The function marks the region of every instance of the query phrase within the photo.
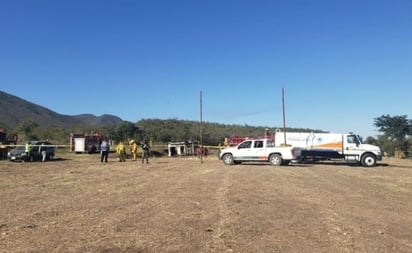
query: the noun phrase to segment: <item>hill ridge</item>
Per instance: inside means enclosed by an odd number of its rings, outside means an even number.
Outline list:
[[[0,107],[4,109],[0,111],[0,128],[9,129],[13,129],[20,123],[26,121],[31,121],[36,123],[41,127],[50,127],[54,126],[63,127],[68,127],[78,125],[96,126],[97,125],[110,126],[115,125],[123,121],[120,117],[108,114],[104,114],[100,116],[96,116],[90,113],[85,113],[77,115],[66,115],[58,113],[40,105],[31,102],[0,90]]]

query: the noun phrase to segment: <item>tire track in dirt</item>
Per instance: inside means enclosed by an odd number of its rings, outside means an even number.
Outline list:
[[[227,229],[229,225],[234,223],[234,218],[232,214],[231,209],[229,205],[228,195],[229,189],[231,185],[230,178],[230,173],[224,169],[219,168],[221,172],[221,179],[220,183],[215,192],[216,202],[218,209],[219,220],[213,232],[212,239],[210,247],[210,252],[232,252],[232,249],[226,245],[225,240],[225,234],[228,232]]]
[[[135,234],[135,248],[144,249],[150,249],[154,252],[163,252],[176,250],[176,252],[209,252],[209,247],[212,236],[218,215],[215,195],[216,187],[208,182],[216,178],[216,186],[220,185],[221,177],[216,176],[216,170],[200,167],[197,161],[189,159],[185,160],[180,159],[169,163],[153,164],[146,171],[151,183],[143,189],[139,190],[138,195],[140,200],[135,211],[131,211],[116,225],[126,237],[131,233]],[[181,167],[183,161],[188,167]],[[158,228],[162,232],[155,232]],[[157,228],[156,224],[162,224]]]

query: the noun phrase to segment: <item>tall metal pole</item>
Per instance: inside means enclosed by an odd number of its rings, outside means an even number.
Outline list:
[[[283,120],[283,125],[284,139],[284,143],[285,147],[287,143],[286,140],[286,130],[285,115],[285,108],[284,93],[284,89],[282,86],[282,104]]]
[[[200,137],[200,150],[201,148],[200,156],[200,160],[202,164],[203,162],[203,154],[204,150],[203,145],[203,139],[202,134],[203,136],[202,127],[202,91],[200,91],[200,125],[199,129]]]

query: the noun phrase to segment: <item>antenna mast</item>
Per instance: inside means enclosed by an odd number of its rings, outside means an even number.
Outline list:
[[[282,104],[283,120],[283,124],[284,140],[284,144],[286,147],[287,142],[286,144],[286,130],[285,115],[285,106],[284,93],[284,89],[282,86]]]
[[[202,134],[203,136],[202,125],[202,91],[200,91],[200,125],[199,129],[200,139],[200,160],[202,164],[203,162],[203,154],[204,150],[203,145],[203,139]]]

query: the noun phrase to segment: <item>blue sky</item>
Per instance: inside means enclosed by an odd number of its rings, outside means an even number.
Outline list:
[[[200,120],[199,98],[201,90],[203,95],[203,120],[216,123],[277,127],[282,127],[282,87],[285,91],[286,126],[319,129],[334,132],[356,132],[365,137],[378,134],[373,124],[375,118],[384,114],[412,116],[412,1],[406,0],[335,0],[294,0],[288,1],[266,0],[213,0],[209,1],[169,0],[34,0],[0,0],[0,90],[43,106],[62,114],[72,115],[91,113],[96,115],[113,114],[132,122],[147,118]]]

